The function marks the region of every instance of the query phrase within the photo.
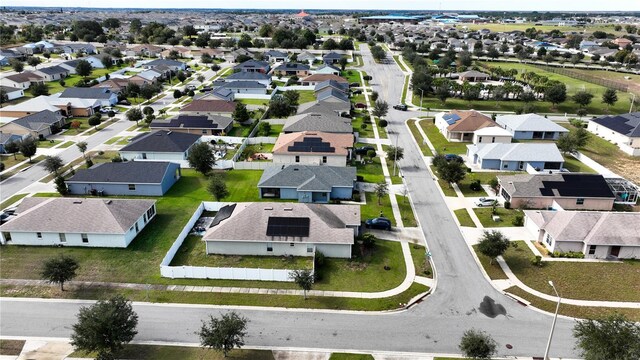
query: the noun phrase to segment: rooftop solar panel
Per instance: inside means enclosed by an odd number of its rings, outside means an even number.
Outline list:
[[[307,217],[269,217],[267,227],[267,236],[304,237],[309,237],[310,219]]]

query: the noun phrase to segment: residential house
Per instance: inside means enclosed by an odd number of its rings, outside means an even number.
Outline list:
[[[339,63],[342,58],[346,56],[345,55],[334,52],[330,52],[322,57],[323,62],[330,65]]]
[[[623,152],[633,156],[640,156],[640,111],[632,113],[608,116],[602,116],[589,121],[587,129],[598,136],[617,145]]]
[[[108,89],[104,88],[85,88],[71,87],[65,89],[57,98],[64,99],[68,99],[73,103],[73,99],[93,100],[99,102],[99,106],[103,106],[106,107],[116,105],[118,102],[118,98],[116,93],[112,92]]]
[[[226,82],[219,87],[233,92],[237,94],[252,94],[263,95],[267,93],[267,86],[259,82],[255,81],[248,81],[240,80],[238,81]]]
[[[18,88],[23,89],[27,89],[33,84],[40,84],[44,83],[44,78],[36,73],[28,71],[24,71],[24,72],[11,75],[5,77],[1,79],[2,85],[8,87]]]
[[[76,68],[78,64],[81,59],[73,59],[75,60],[71,60],[60,63],[57,65],[65,69],[70,73],[68,74],[76,74]]]
[[[233,102],[236,94],[232,90],[221,87],[217,87],[210,91],[203,94],[199,94],[194,97],[195,100],[220,100],[228,102]]]
[[[54,81],[63,79],[70,74],[69,70],[61,66],[54,66],[41,68],[35,71],[36,74],[41,76],[46,81]]]
[[[160,68],[162,73],[166,73],[167,68],[172,71],[176,72],[178,71],[182,71],[186,70],[186,63],[178,61],[169,59],[156,59],[148,62],[142,66],[146,69],[155,69]]]
[[[179,180],[181,173],[179,164],[170,162],[126,161],[128,162],[110,162],[97,164],[87,169],[80,169],[70,178],[66,182],[70,193],[77,195],[92,195],[109,196],[113,195],[124,196],[162,196]]]
[[[169,130],[169,131],[203,135],[223,135],[229,133],[233,126],[233,119],[230,117],[215,115],[192,115],[180,114],[180,115],[166,119],[156,119],[151,122],[150,126],[151,130]]]
[[[626,38],[617,38],[613,40],[612,43],[618,45],[620,49],[625,49],[628,45],[632,45],[633,43],[633,41]]]
[[[303,86],[315,86],[320,83],[330,80],[334,80],[336,82],[348,85],[348,81],[342,77],[332,74],[313,74],[301,80]]]
[[[172,52],[176,52],[177,53],[179,58],[186,58],[190,57],[191,49],[185,47],[179,46],[174,46],[174,47],[167,49],[163,50],[160,54],[162,58],[170,58],[172,54]]]
[[[479,143],[477,144],[467,145],[467,156],[470,165],[481,169],[536,172],[560,171],[564,163],[564,158],[554,143]]]
[[[513,136],[509,131],[498,126],[492,126],[490,127],[486,127],[479,129],[474,132],[473,142],[474,144],[485,143],[511,143]]]
[[[332,74],[338,76],[339,76],[341,72],[340,69],[328,64],[325,64],[312,71],[312,74]]]
[[[347,103],[351,103],[347,94],[335,88],[327,89],[315,93],[317,101],[330,102],[334,103],[336,102]]]
[[[335,80],[328,80],[318,83],[314,86],[314,91],[316,94],[325,90],[329,89],[333,89],[338,90],[346,94],[349,92],[349,88],[347,83],[341,82],[339,82]]]
[[[164,79],[166,73],[155,69],[151,69],[140,72],[135,75],[128,78],[129,82],[139,85],[139,86],[147,84],[151,84],[155,83]]]
[[[636,259],[640,257],[640,213],[634,212],[568,211],[551,211],[525,210],[525,226],[537,235],[537,241],[544,246],[551,252],[579,252],[584,254],[585,258],[596,259]]]
[[[302,203],[327,203],[331,200],[351,200],[353,192],[356,181],[356,167],[311,166],[294,164],[296,165],[272,165],[265,169],[258,183],[261,198],[287,199],[296,200]]]
[[[354,132],[351,124],[351,119],[347,118],[341,117],[334,113],[305,113],[292,116],[287,119],[283,127],[283,132],[288,133],[310,131],[316,131],[328,133],[341,133],[350,134]]]
[[[0,89],[7,97],[7,101],[9,101],[24,97],[24,89],[22,88],[17,88],[1,85],[0,84]]]
[[[339,116],[346,115],[350,113],[351,107],[351,102],[341,102],[319,101],[313,101],[315,102],[310,102],[299,105],[298,110],[298,114],[309,113],[337,114]]]
[[[16,211],[17,216],[0,227],[0,242],[4,244],[38,246],[68,246],[93,247],[126,248],[156,215],[155,200],[135,199],[48,198],[30,197],[22,200]]]
[[[55,113],[63,116],[67,116],[71,115],[71,105],[69,102],[65,103],[57,99],[53,99],[49,96],[44,96],[43,95],[26,100],[16,104],[3,107],[1,112],[3,117],[11,117],[18,118],[37,113],[44,110],[48,110]]]
[[[273,76],[281,76],[285,77],[296,76],[300,78],[308,76],[310,73],[310,67],[307,65],[299,63],[285,63],[276,67],[273,71]]]
[[[498,181],[500,185],[498,193],[506,200],[510,202],[512,208],[546,209],[553,208],[559,208],[567,210],[597,210],[608,211],[613,208],[615,197],[605,179],[602,175],[596,174],[566,173],[558,173],[554,174],[523,174],[503,176],[498,174]]]
[[[233,69],[234,72],[258,72],[266,74],[270,71],[270,66],[268,62],[251,59],[237,65]]]
[[[513,135],[513,139],[520,140],[557,140],[560,136],[569,132],[567,129],[544,117],[536,114],[523,114],[521,115],[508,115],[498,116],[496,119],[497,124],[507,130]]]
[[[284,52],[276,50],[270,50],[265,52],[264,52],[263,56],[268,62],[273,63],[280,62],[284,62],[288,61],[288,54]]]
[[[440,112],[435,115],[435,125],[442,134],[448,141],[459,142],[469,142],[473,140],[474,132],[485,127],[489,127],[498,126],[496,122],[489,117],[481,113],[474,110],[465,111],[455,110],[448,112]]]
[[[25,116],[6,123],[0,127],[0,132],[18,135],[23,137],[31,136],[37,139],[43,139],[50,135],[59,131],[66,123],[66,118],[57,112],[53,112],[49,110],[43,110],[26,116]]]
[[[351,134],[337,133],[328,133],[311,131],[286,134],[280,134],[273,148],[273,164],[296,164],[315,165],[338,166],[343,167],[347,165],[347,161],[351,156],[351,152],[354,142],[354,136]]]
[[[125,55],[129,57],[142,56],[151,57],[155,57],[159,56],[164,49],[163,47],[158,46],[150,44],[140,44],[142,45],[137,45],[125,51]]]
[[[180,109],[178,113],[186,115],[210,115],[231,117],[234,111],[235,111],[236,103],[232,101],[218,100],[207,100],[201,99],[199,100],[194,100]]]
[[[58,47],[63,53],[68,54],[95,54],[96,50],[95,46],[89,43],[67,43]]]
[[[118,58],[116,58],[106,53],[99,53],[101,54],[96,54],[85,57],[84,59],[88,61],[93,65],[94,63],[98,63],[102,64],[102,68],[106,67],[106,62],[108,65],[108,60],[110,60],[110,65],[116,65],[118,60]]]
[[[307,51],[304,51],[297,55],[297,61],[307,63],[310,65],[316,60],[316,56],[313,54]]]
[[[243,57],[248,57],[253,58],[254,54],[246,49],[242,48],[240,48],[230,52],[226,55],[224,57],[226,61],[231,62],[237,62],[238,58]]]
[[[207,254],[279,256],[311,256],[318,251],[331,258],[351,258],[351,250],[355,238],[359,233],[360,221],[360,207],[356,205],[332,205],[276,202],[257,202],[253,203],[238,203],[226,206],[219,211],[213,221],[213,226],[208,229],[203,237]]]
[[[201,135],[170,131],[159,130],[139,135],[131,139],[129,144],[122,148],[119,152],[121,156],[124,160],[174,161],[184,164],[192,147],[200,141]]]
[[[115,78],[113,77],[108,80],[106,80],[91,87],[94,88],[108,89],[111,93],[118,94],[124,90],[129,83],[129,79],[119,78]]]
[[[4,128],[0,127],[0,154],[7,154],[5,147],[8,143],[18,142],[22,142],[23,136],[15,134],[4,132]]]
[[[236,72],[224,78],[224,82],[246,81],[250,81],[257,82],[267,87],[271,84],[271,76],[264,73],[258,72]]]

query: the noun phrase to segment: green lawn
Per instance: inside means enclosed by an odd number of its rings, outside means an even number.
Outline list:
[[[229,195],[222,200],[225,201],[234,201],[238,202],[255,201],[259,201],[259,194],[257,186],[259,180],[262,175],[262,171],[258,170],[229,170],[225,172],[227,187],[229,191]],[[207,200],[212,198],[207,193]]]
[[[246,105],[254,105],[263,106],[267,107],[269,103],[269,100],[259,99],[238,99],[235,101],[237,101]]]
[[[352,119],[352,123],[353,131],[359,133],[359,138],[374,138],[373,126],[370,121],[369,117],[358,116]],[[363,123],[367,125],[365,129],[361,128]]]
[[[470,186],[472,182],[479,179],[482,185],[489,185],[490,181],[498,175],[502,176],[520,174],[517,172],[502,172],[498,173],[494,172],[470,172],[472,173],[467,173],[464,179],[458,183],[460,189],[464,196],[474,197],[478,197],[487,196],[487,194],[482,188],[480,191],[476,191],[472,190]]]
[[[39,162],[44,159],[44,155],[41,155],[34,158],[33,157],[31,162],[25,162],[20,165],[17,166],[10,170],[5,170],[0,177],[0,181],[3,181],[12,176],[13,176],[23,170]]]
[[[10,197],[1,203],[0,204],[0,209],[4,209],[12,205],[28,195],[28,193],[24,193],[26,194],[20,194],[14,195]]]
[[[564,156],[564,163],[563,167],[570,171],[570,172],[593,173],[597,173],[597,172],[585,164],[581,162],[577,159],[571,156]]]
[[[67,148],[75,144],[75,142],[71,141],[67,141],[65,142],[59,146],[57,147],[60,149]]]
[[[274,124],[270,124],[270,131],[268,135],[270,137],[278,137],[283,130],[283,125]]]
[[[380,183],[385,181],[382,168],[380,158],[376,157],[371,160],[367,159],[365,164],[363,164],[359,161],[356,162],[357,174],[358,176],[362,176],[364,182],[373,183]],[[356,145],[360,147],[360,144]]]
[[[400,211],[402,220],[405,227],[416,227],[418,226],[409,198],[401,195],[396,195],[396,200],[398,204]]]
[[[239,137],[248,137],[252,129],[252,125],[243,125],[239,124],[235,121],[233,124],[232,130],[227,134],[228,136]]]
[[[241,162],[248,159],[251,153],[255,154],[260,153],[271,153],[273,150],[274,144],[265,143],[256,144],[248,145],[244,148],[243,152],[239,158]],[[252,160],[255,161],[272,161],[270,160]]]
[[[329,359],[330,360],[374,360],[373,356],[369,354],[363,354],[341,353],[332,353]]]
[[[316,101],[316,99],[315,94],[313,90],[298,90],[299,95],[300,95],[298,103],[301,104]]]
[[[405,76],[404,81],[403,89],[401,97],[401,102],[402,104],[406,104],[406,99],[408,90],[409,82],[409,76]],[[420,103],[418,101],[416,104],[420,105]]]
[[[427,120],[423,120],[419,123],[431,143],[437,152],[445,154],[466,154],[467,149],[466,146],[470,143],[458,142],[450,142],[440,133],[435,125],[428,119]]]
[[[82,156],[65,165],[57,172],[61,175],[68,171],[72,168],[76,166],[85,161],[85,160]],[[51,181],[55,178],[55,174],[50,174],[39,180],[39,182],[43,183],[47,183]]]
[[[476,226],[471,217],[467,209],[465,208],[461,208],[463,209],[458,209],[453,212],[460,223],[460,226],[467,227],[471,227],[475,228]]]
[[[364,94],[357,94],[351,96],[350,101],[354,104],[360,103],[365,104],[366,104],[366,98]]]
[[[509,248],[503,257],[515,275],[528,286],[546,294],[554,295],[553,289],[547,284],[549,280],[553,281],[558,291],[562,297],[572,299],[611,301],[631,301],[636,302],[640,301],[640,292],[635,285],[640,284],[640,260],[630,260],[619,263],[600,262],[596,263],[572,262],[544,262],[544,266],[536,267],[530,263],[530,258],[534,255],[523,241],[517,241],[517,248]]]
[[[494,280],[503,279],[508,279],[507,275],[504,272],[496,260],[492,262],[494,263],[490,263],[490,258],[483,254],[478,251],[478,245],[474,245],[473,248],[483,267],[490,279]]]
[[[400,62],[399,55],[393,55],[393,58],[394,60],[401,69],[401,70],[405,72],[408,71],[404,65]]]
[[[424,246],[415,244],[410,244],[410,250],[415,269],[415,274],[418,276],[422,276],[430,278],[434,277],[431,265],[426,256],[426,250]]]
[[[118,136],[114,137],[106,141],[105,144],[110,144],[108,145],[114,144],[119,141],[122,137]]]
[[[515,209],[506,209],[502,207],[496,207],[496,215],[500,217],[501,220],[497,222],[492,219],[492,207],[483,207],[481,208],[474,208],[474,212],[479,219],[483,227],[487,228],[498,227],[513,227],[512,221],[514,220],[517,215],[523,215],[522,211]]]
[[[272,352],[268,350],[251,350],[233,349],[225,359],[222,353],[214,350],[197,347],[166,346],[152,345],[141,345],[127,344],[122,351],[118,353],[117,358],[127,359],[150,360],[170,360],[174,359],[191,360],[203,360],[201,359],[216,360],[228,359],[235,360],[274,360]],[[71,357],[84,358],[89,357],[94,358],[97,354],[76,351],[69,355]]]
[[[341,76],[346,79],[349,83],[349,84],[354,83],[358,83],[360,87],[362,87],[362,83],[359,71],[355,70],[347,70],[342,72],[341,71]]]
[[[426,156],[433,156],[433,154],[427,144],[425,140],[422,136],[417,127],[416,120],[408,120],[407,124],[423,155]]]
[[[451,184],[439,178],[438,178],[437,182],[440,187],[442,190],[445,196],[452,197],[457,197],[457,195]],[[438,174],[437,169],[432,165],[429,166],[432,171],[436,176],[437,178]]]
[[[361,205],[361,218],[363,221],[367,219],[378,217],[382,215],[390,220],[392,224],[392,226],[396,226],[395,219],[390,203],[390,199],[388,194],[380,199],[380,205],[378,205],[378,200],[377,196],[373,193],[369,192],[365,192],[366,200],[366,205]]]
[[[0,159],[1,159],[5,166],[5,170],[20,163],[26,160],[29,160],[20,153],[15,153],[15,157],[14,154],[0,155]]]

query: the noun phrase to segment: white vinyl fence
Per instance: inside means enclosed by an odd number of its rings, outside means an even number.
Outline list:
[[[268,166],[273,165],[273,162],[269,161],[238,161],[233,163],[233,168],[239,170],[263,170],[267,168]]]

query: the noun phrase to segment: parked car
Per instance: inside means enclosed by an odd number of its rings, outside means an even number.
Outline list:
[[[118,103],[122,105],[131,105],[129,101],[125,99],[121,100]]]
[[[349,87],[359,87],[360,85],[361,84],[357,82],[353,82],[349,84]]]
[[[451,161],[462,163],[464,162],[463,158],[458,155],[454,154],[446,154],[445,157],[446,161],[450,162]]]
[[[14,217],[14,216],[5,212],[1,212],[3,213],[0,213],[0,224],[3,224],[10,220],[10,219]]]
[[[365,227],[367,228],[383,230],[391,230],[391,222],[388,218],[380,217],[376,217],[378,218],[368,219],[365,222]]]
[[[371,150],[375,151],[375,148],[372,146],[363,146],[355,149],[355,154],[358,155],[365,155]]]
[[[111,111],[115,112],[116,114],[119,110],[117,108],[109,107],[104,107],[100,109],[100,112],[105,114]]]
[[[186,88],[187,91],[191,91],[196,89],[196,86],[191,84],[192,85],[187,85]]]
[[[352,94],[356,95],[361,94],[362,94],[362,90],[358,89],[354,90],[353,89]]]
[[[492,206],[496,204],[497,204],[497,200],[493,198],[487,198],[484,197],[480,198],[475,202],[476,206],[481,207],[488,206]]]
[[[394,105],[393,108],[397,110],[403,111],[407,111],[408,110],[408,106],[404,104],[396,104],[398,105]]]
[[[208,91],[212,91],[214,89],[211,87],[203,87],[200,91],[200,92],[204,92],[203,93]]]
[[[363,103],[356,103],[355,106],[355,108],[362,109],[367,109],[367,105]]]

